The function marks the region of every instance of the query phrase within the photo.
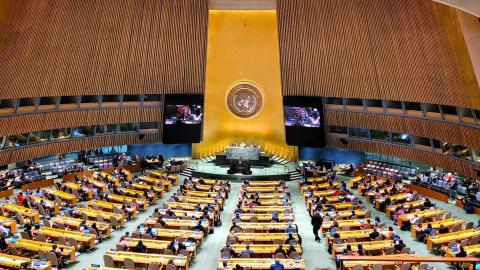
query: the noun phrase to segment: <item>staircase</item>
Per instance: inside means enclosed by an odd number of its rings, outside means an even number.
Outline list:
[[[294,170],[295,171],[290,171],[288,172],[290,180],[295,181],[301,180],[302,178],[302,176],[298,171]]]
[[[189,167],[188,167],[179,174],[182,176],[187,177],[191,177],[194,170],[195,169],[193,169]]]
[[[277,156],[272,156],[272,160],[277,163],[283,165],[285,165],[289,163],[290,162],[292,161],[286,160]]]

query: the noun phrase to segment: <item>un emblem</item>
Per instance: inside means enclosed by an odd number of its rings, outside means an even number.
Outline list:
[[[261,111],[263,104],[263,98],[261,92],[255,84],[251,82],[237,82],[228,92],[226,98],[226,103],[227,107],[231,113],[238,117],[243,118],[250,118],[254,116]]]

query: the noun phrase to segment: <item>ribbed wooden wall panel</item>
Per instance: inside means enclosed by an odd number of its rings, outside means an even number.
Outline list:
[[[436,139],[477,149],[480,149],[480,128],[441,121],[404,116],[400,116],[376,114],[356,112],[325,111],[325,120],[328,125],[337,126],[372,129],[373,130],[388,131],[400,133],[407,133],[416,136]]]
[[[16,162],[45,156],[54,155],[60,153],[66,153],[74,151],[84,150],[106,146],[112,146],[128,144],[137,144],[156,143],[162,140],[160,133],[153,133],[151,134],[145,134],[142,140],[138,136],[138,134],[118,134],[114,135],[84,138],[66,141],[53,142],[45,144],[41,144],[28,147],[13,149],[1,152],[0,153],[0,165],[3,165]]]
[[[472,68],[454,9],[425,0],[292,0],[278,0],[278,20],[283,94],[288,95],[342,97],[410,101],[480,108],[480,91],[472,72]]]
[[[348,144],[343,144],[338,137],[330,137],[326,140],[329,147],[340,148],[344,148],[356,151],[376,153],[394,157],[398,157],[409,160],[433,165],[469,177],[476,177],[475,165],[455,158],[429,152],[391,144],[347,138]]]
[[[57,112],[48,112],[28,114],[0,118],[4,124],[0,125],[0,137],[44,130],[49,130],[59,128],[64,128],[121,123],[156,122],[161,122],[163,110],[161,107],[136,107],[132,108],[114,108],[102,109],[80,110]]]
[[[15,0],[13,4],[4,26],[0,31],[5,37],[5,42],[0,43],[0,99],[20,97],[46,96],[153,93],[203,93],[204,89],[208,11],[208,0],[59,0]]]

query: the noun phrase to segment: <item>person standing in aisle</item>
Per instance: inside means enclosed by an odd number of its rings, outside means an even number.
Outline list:
[[[313,227],[313,232],[315,236],[315,241],[320,242],[321,238],[319,236],[318,232],[322,226],[323,220],[322,216],[317,212],[316,211],[312,217],[311,223]]]

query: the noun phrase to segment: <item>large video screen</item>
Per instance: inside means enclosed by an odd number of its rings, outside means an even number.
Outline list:
[[[285,126],[309,127],[319,128],[321,124],[320,117],[320,113],[318,108],[310,107],[286,106],[284,106]]]
[[[164,108],[163,137],[163,143],[168,144],[199,143],[201,140],[203,116],[203,95],[165,95]]]
[[[194,105],[165,105],[165,124],[168,125],[183,124],[187,125],[194,124],[201,124],[203,116],[203,110],[200,104]]]
[[[284,119],[287,144],[297,146],[324,147],[325,145],[324,123],[323,118],[323,106],[321,98],[309,97],[301,97],[287,96],[283,98],[284,104]]]

